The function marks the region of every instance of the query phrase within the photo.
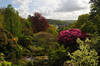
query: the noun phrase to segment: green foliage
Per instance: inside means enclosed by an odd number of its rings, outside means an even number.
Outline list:
[[[52,47],[54,43],[55,45],[56,40],[57,42],[56,36],[53,35],[49,33],[45,32],[40,32],[36,34],[34,34],[35,41],[37,41],[37,45],[39,46],[48,47],[51,45]]]
[[[30,20],[20,17],[20,19],[22,26],[23,29],[22,30],[23,35],[28,36],[32,35],[33,33],[31,25],[31,22],[28,21]]]
[[[47,32],[52,34],[56,36],[58,35],[58,33],[55,26],[53,25],[49,25],[48,30],[47,28]]]
[[[12,66],[12,63],[7,61],[5,61],[4,56],[4,54],[2,53],[0,53],[0,66]]]
[[[32,41],[33,37],[32,39],[32,36],[23,36],[19,37],[18,43],[22,45],[23,47],[27,48],[28,46],[33,44]]]
[[[12,63],[7,61],[2,61],[4,62],[0,62],[0,66],[12,66]]]
[[[8,38],[6,34],[4,29],[2,28],[0,28],[0,47],[4,47],[3,46],[8,44],[8,40],[7,42]]]
[[[91,21],[97,26],[97,30],[99,33],[100,35],[100,14],[99,16],[98,14],[94,16]]]
[[[33,66],[35,65],[31,62],[28,62],[26,66]]]
[[[4,22],[4,15],[0,14],[0,27],[2,27],[2,25]]]
[[[48,56],[37,56],[35,57],[36,59],[37,60],[33,61],[34,66],[48,66]]]
[[[100,9],[99,5],[100,1],[98,0],[91,0],[91,12],[90,14],[86,14],[80,15],[77,21],[75,23],[74,21],[76,20],[58,20],[46,19],[38,13],[35,13],[35,16],[30,16],[26,19],[19,16],[18,11],[17,11],[10,5],[9,4],[7,8],[0,9],[0,52],[2,52],[0,55],[0,66],[63,66],[63,65],[65,61],[76,66],[95,66],[99,65],[98,57],[100,61],[100,58],[96,55],[99,55],[100,56],[100,36]],[[72,46],[71,44],[70,49],[68,46],[65,50],[64,46],[59,45],[57,41],[58,32],[62,31],[63,30],[71,29],[72,28],[78,28],[82,30],[83,32],[87,32],[91,34],[92,35],[90,38],[91,40],[88,39],[84,41],[81,41],[79,38],[75,44],[79,45],[75,51],[71,53],[72,52],[68,53],[68,51],[73,50],[75,46]],[[61,26],[57,29],[59,30],[55,29],[59,26]],[[91,17],[93,19],[88,19]],[[49,24],[53,24],[54,25],[49,25]],[[71,23],[74,22],[73,24]],[[71,34],[70,32],[69,34]],[[5,59],[6,57],[6,61]],[[66,60],[70,60],[68,61]],[[41,32],[42,31],[44,32]],[[33,33],[34,32],[36,33]]]
[[[67,25],[71,24],[75,21],[77,20],[59,20],[47,19],[48,23],[51,24],[59,26],[62,25]]]
[[[43,47],[39,46],[29,46],[29,48],[28,48],[31,52],[31,56],[41,56],[46,55],[45,50]]]
[[[91,19],[97,14],[100,16],[100,0],[90,0],[91,6],[91,13],[90,11],[91,17],[90,15]]]
[[[92,20],[89,20],[89,14],[83,14],[85,15],[80,15],[76,23],[73,24],[76,25],[72,27],[74,28],[78,28],[82,30],[83,32],[87,32],[92,34],[98,30],[97,27],[97,25],[90,21]]]
[[[17,44],[16,50],[17,54],[16,52],[16,57],[19,61],[22,57],[23,51],[23,47],[21,45]]]
[[[97,66],[98,64],[98,56],[97,52],[93,49],[90,48],[89,43],[92,42],[88,39],[84,40],[86,41],[84,42],[79,39],[77,39],[77,43],[79,43],[79,50],[77,50],[71,54],[69,52],[69,56],[71,57],[71,60],[68,62],[71,63],[76,66]]]
[[[10,36],[4,29],[0,29],[0,41],[1,39],[0,44],[0,52],[4,53],[7,59],[10,59],[8,60],[16,62],[16,58],[19,59],[20,59],[21,54],[19,53],[21,52],[19,46],[18,48],[18,43],[17,45],[16,40],[13,40],[15,39],[11,37]],[[8,34],[9,36],[9,37],[7,36]]]
[[[50,48],[56,48],[57,45],[57,39],[56,39],[56,36],[52,35],[53,34],[47,33],[47,32],[39,32],[39,33],[34,34],[34,41],[35,41],[35,44],[33,45],[40,46],[40,47],[44,48],[44,51],[42,51],[44,53],[44,55],[48,55],[48,51]],[[41,52],[40,52],[41,53]],[[44,52],[45,52],[45,53]]]
[[[59,32],[61,32],[61,31],[69,29],[69,26],[58,26],[60,27],[56,30]]]
[[[15,10],[11,5],[7,5],[9,6],[4,10],[4,23],[3,24],[5,29],[12,33],[14,36],[18,36],[21,35],[21,24],[19,18],[18,12],[16,11]]]
[[[93,48],[98,52],[98,55],[100,56],[100,37],[98,33],[96,33],[92,35],[91,42],[90,46]],[[100,60],[100,57],[99,57],[99,60]],[[100,61],[99,62],[100,63]]]
[[[99,33],[100,35],[100,0],[90,0],[91,5],[91,9],[89,19],[96,25],[98,30],[97,30]]]
[[[93,23],[88,21],[88,22],[83,24],[83,26],[82,24],[80,28],[83,32],[87,32],[92,34],[93,33],[98,31],[96,30],[98,30],[96,25]]]
[[[67,55],[66,48],[65,50],[64,46],[62,46],[56,49],[50,49],[48,57],[49,59],[49,66],[63,66],[65,60],[66,60]]]

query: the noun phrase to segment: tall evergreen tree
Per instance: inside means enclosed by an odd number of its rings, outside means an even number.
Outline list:
[[[10,5],[9,4],[7,8],[5,8],[4,13],[4,25],[5,29],[12,33],[14,36],[19,36],[21,33],[21,24],[18,13],[19,12],[15,11],[15,9]]]
[[[95,16],[97,13],[100,17],[100,0],[90,0],[91,6],[91,13],[90,11],[91,16]]]
[[[97,28],[100,36],[100,0],[90,0],[91,6],[90,19],[96,26],[97,24]]]

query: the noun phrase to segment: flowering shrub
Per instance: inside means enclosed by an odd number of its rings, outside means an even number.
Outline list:
[[[70,55],[71,60],[68,60],[67,63],[71,63],[72,65],[73,66],[99,66],[98,62],[98,58],[99,58],[98,54],[95,49],[94,49],[90,46],[88,45],[91,44],[91,40],[87,39],[84,41],[83,41],[78,38],[77,41],[77,42],[79,45],[79,49],[72,53],[68,53],[69,57]],[[65,66],[67,66],[66,64]]]
[[[82,39],[80,40],[85,40],[86,36],[87,38],[87,33],[83,34],[85,33],[81,33],[83,32],[79,29],[68,29],[70,30],[65,30],[60,32],[58,37],[58,41],[60,44],[64,44],[65,47],[70,46],[75,46],[76,43],[77,45],[76,40],[78,38]]]
[[[31,18],[32,24],[33,32],[37,32],[44,31],[49,27],[49,25],[47,21],[41,14],[36,12],[34,15],[33,17],[32,15],[32,20]]]

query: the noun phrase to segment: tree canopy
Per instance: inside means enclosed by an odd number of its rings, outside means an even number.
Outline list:
[[[90,11],[91,16],[95,16],[96,14],[100,15],[100,0],[90,0],[91,6],[91,13]]]
[[[4,22],[4,27],[7,31],[11,32],[14,36],[17,36],[21,34],[21,26],[18,12],[10,5],[9,4],[7,8],[5,8],[4,13],[4,19],[5,17]]]

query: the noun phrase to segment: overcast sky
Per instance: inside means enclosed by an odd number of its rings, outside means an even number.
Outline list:
[[[17,11],[18,9],[20,16],[21,16],[26,18],[29,14],[32,15],[35,13],[33,12],[39,12],[44,16],[47,18],[54,19],[69,20],[75,20],[77,19],[79,15],[89,13],[90,9],[89,0],[0,0],[0,7],[7,6],[8,4],[12,4]]]

